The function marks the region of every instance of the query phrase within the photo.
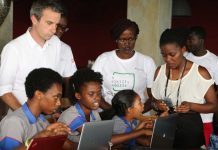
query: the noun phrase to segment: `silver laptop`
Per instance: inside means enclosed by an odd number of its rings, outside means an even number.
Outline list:
[[[112,120],[108,120],[104,121],[100,121],[88,122],[84,124],[83,125],[81,134],[80,139],[77,150],[108,150],[111,139],[112,134],[114,125],[114,121]]]
[[[161,117],[157,118],[154,124],[153,133],[151,139],[150,148],[173,148],[174,138],[175,138],[176,124],[176,118],[177,114],[172,114],[166,117]]]

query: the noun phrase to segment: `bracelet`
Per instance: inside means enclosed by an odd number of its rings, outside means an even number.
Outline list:
[[[31,139],[27,139],[25,142],[25,147],[28,148],[31,142]]]

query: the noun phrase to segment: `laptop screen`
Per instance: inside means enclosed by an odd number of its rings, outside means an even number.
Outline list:
[[[88,122],[84,124],[82,130],[78,147],[78,150],[105,150],[103,149],[108,150],[109,144],[109,143],[111,140],[112,133],[113,131],[114,121],[112,120],[108,120],[104,121],[100,121]]]
[[[172,114],[166,117],[161,117],[157,118],[154,124],[152,137],[151,140],[150,147],[153,148],[172,148],[175,136],[176,126],[176,118],[177,114]]]

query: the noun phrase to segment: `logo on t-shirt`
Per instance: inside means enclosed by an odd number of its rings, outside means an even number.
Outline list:
[[[114,72],[112,76],[112,87],[114,91],[118,91],[126,89],[134,89],[135,83],[135,74],[131,73],[122,73]]]

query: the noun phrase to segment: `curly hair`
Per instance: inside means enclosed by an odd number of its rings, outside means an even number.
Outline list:
[[[83,85],[89,82],[97,82],[101,85],[102,85],[103,79],[102,75],[100,74],[102,73],[96,72],[88,68],[82,68],[84,69],[77,70],[74,74],[70,79],[70,85],[69,90],[70,90],[69,92],[72,97],[70,98],[73,104],[74,103],[76,102],[75,93],[78,92],[76,93],[80,92]]]
[[[160,38],[160,43],[159,41],[160,48],[163,45],[171,43],[174,43],[181,47],[184,47],[186,44],[187,39],[188,35],[188,29],[184,28],[173,28],[171,29],[166,29],[162,34]]]
[[[133,105],[135,98],[138,94],[133,90],[122,90],[115,94],[115,95],[112,100],[112,106],[114,110],[116,115],[121,116],[125,116],[128,108],[132,106],[133,106]]]
[[[132,29],[135,31],[135,36],[136,38],[139,33],[139,28],[137,24],[135,24],[137,23],[128,19],[123,19],[121,20],[120,20],[114,24],[111,30],[111,34],[114,40],[120,39],[119,38],[120,36],[123,32],[124,31],[127,29],[131,28]]]
[[[56,83],[61,85],[62,86],[63,81],[61,76],[57,72],[52,70],[53,69],[45,68],[38,68],[40,69],[35,69],[30,72],[26,78],[25,85],[26,94],[28,98],[28,99],[32,99],[34,96],[35,91],[39,90],[40,91],[44,93],[48,91],[52,86],[52,85]]]

